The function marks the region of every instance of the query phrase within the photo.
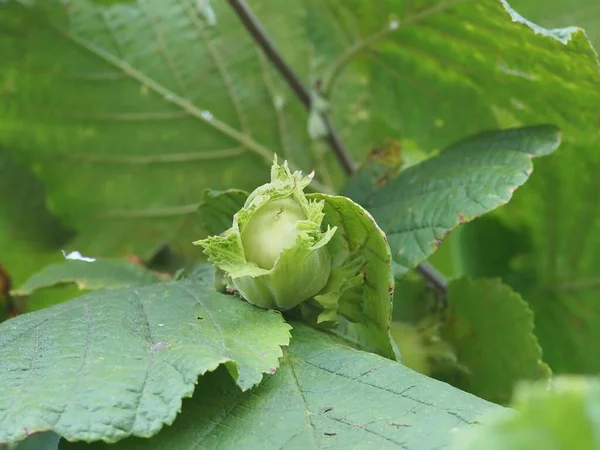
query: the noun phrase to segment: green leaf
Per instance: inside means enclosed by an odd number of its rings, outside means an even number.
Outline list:
[[[457,387],[478,396],[497,403],[506,404],[510,400],[516,383],[521,380],[549,379],[551,374],[549,367],[543,362],[541,348],[534,334],[533,313],[520,295],[496,279],[485,279],[471,280],[466,277],[449,281],[448,289],[448,305],[441,328],[441,337],[455,349],[458,362],[465,369],[454,374],[446,374],[441,378]]]
[[[51,264],[33,275],[17,288],[12,291],[12,295],[29,295],[39,289],[66,283],[74,283],[82,290],[114,289],[123,287],[143,285],[164,281],[165,277],[131,261],[121,260],[100,259],[92,262],[77,260],[66,260],[61,263]]]
[[[412,371],[400,364],[369,353],[354,350],[333,337],[297,323],[293,331],[293,339],[279,370],[251,392],[241,393],[221,371],[205,375],[200,380],[193,398],[185,402],[182,415],[173,424],[151,440],[129,439],[116,445],[115,450],[151,448],[156,449],[231,448],[244,449],[267,448],[311,449],[324,448],[363,448],[434,449],[449,445],[454,431],[473,426],[485,412],[500,410],[497,406]],[[64,443],[61,448],[109,448],[102,444],[88,446]]]
[[[14,286],[20,284],[30,275],[38,270],[46,264],[63,258],[60,252],[60,247],[70,238],[70,232],[63,227],[59,221],[47,209],[45,203],[45,193],[42,185],[32,172],[26,166],[17,163],[8,155],[4,149],[0,149],[0,249],[0,263],[9,275]]]
[[[532,91],[532,95],[556,107],[546,108],[535,107],[537,100],[523,95],[525,108],[516,118],[521,121],[536,114],[553,120],[564,132],[564,144],[556,155],[536,163],[536,171],[524,190],[518,192],[509,205],[501,209],[495,217],[503,227],[527,238],[528,247],[519,249],[503,267],[499,266],[493,275],[500,276],[524,297],[535,313],[536,333],[544,350],[544,357],[555,373],[599,373],[600,361],[596,356],[600,339],[600,309],[597,304],[600,243],[600,221],[597,173],[600,169],[599,147],[600,142],[594,117],[598,116],[600,97],[597,57],[582,59],[578,65],[570,65],[568,55],[562,54],[562,68],[548,69],[545,73],[554,80],[555,89],[546,88]],[[461,241],[467,245],[460,252],[471,261],[465,267],[470,275],[475,272],[472,268],[484,265],[493,251],[490,239],[497,241],[498,237],[493,230],[485,230],[484,225],[475,223],[473,227],[461,231]],[[567,51],[581,56],[592,51],[581,30],[554,30],[554,35],[566,42],[563,50],[555,48],[557,52]],[[565,10],[583,4],[579,2],[558,4],[550,1],[547,11]],[[477,239],[484,244],[476,251],[468,248],[468,241]],[[516,243],[505,243],[507,249]],[[538,72],[535,79],[542,80]],[[540,7],[540,14],[547,10]]]
[[[596,449],[600,447],[600,437],[598,433],[600,422],[598,411],[600,407],[600,381],[596,378],[568,377],[555,378],[549,390],[547,383],[543,382],[521,386],[514,397],[513,406],[518,410],[514,412],[506,411],[491,417],[485,426],[459,433],[457,442],[453,449],[458,450],[497,450],[564,449]]]
[[[89,1],[77,2],[77,7],[64,8],[59,1],[37,2],[32,10],[13,0],[2,9],[1,20],[8,30],[25,30],[5,35],[0,51],[7,106],[0,117],[3,138],[14,146],[14,154],[38,167],[56,211],[81,232],[74,246],[92,255],[135,253],[146,259],[167,243],[197,259],[188,242],[203,232],[195,218],[198,195],[204,188],[253,187],[264,181],[259,172],[274,150],[306,171],[315,167],[324,177],[333,158],[329,153],[323,159],[311,153],[306,125],[307,114],[258,50],[225,2],[212,2],[219,25],[208,28],[191,4],[160,1],[94,7]],[[375,2],[295,2],[293,7],[271,0],[261,0],[252,5],[271,36],[305,83],[318,78],[332,79],[329,102],[337,129],[356,159],[390,139],[426,155],[468,134],[499,126],[556,122],[561,126],[586,122],[585,133],[570,127],[569,136],[581,143],[591,136],[598,81],[597,58],[582,32],[541,30],[522,22],[502,1],[429,1],[416,4],[399,0]],[[338,169],[331,176],[336,182],[341,178]],[[53,71],[39,71],[38,67],[53,67]],[[85,191],[90,182],[99,189]],[[186,55],[191,47],[195,57]]]
[[[56,0],[39,3],[11,0],[0,11],[0,24],[17,32],[4,34],[0,49],[2,64],[0,79],[7,90],[0,116],[0,133],[18,157],[34,166],[47,187],[54,210],[79,233],[71,247],[94,256],[133,254],[147,260],[166,244],[198,259],[200,252],[188,244],[204,233],[196,216],[199,193],[208,188],[225,189],[233,186],[248,189],[264,183],[264,173],[276,150],[293,164],[310,172],[314,157],[306,151],[309,141],[305,127],[307,114],[279,79],[229,6],[223,2],[212,2],[219,27],[210,27],[200,16],[194,2],[157,1],[96,3],[86,0],[68,5]],[[273,3],[271,10],[273,16],[290,8]]]
[[[535,313],[536,333],[544,350],[545,359],[556,373],[597,373],[600,369],[600,361],[595,357],[600,339],[600,308],[597,301],[600,247],[600,212],[598,208],[598,189],[595,171],[600,165],[597,149],[591,146],[590,150],[570,148],[568,152],[559,152],[559,157],[550,163],[538,165],[539,175],[533,178],[528,188],[514,198],[511,204],[499,211],[495,217],[510,230],[525,230],[530,246],[520,249],[508,262],[507,266],[499,266],[495,275],[500,276],[524,297]],[[465,229],[461,236],[461,243],[467,244],[477,235],[482,243],[498,237],[475,222],[473,228]],[[478,261],[487,259],[487,244],[477,250],[464,246],[461,253],[472,262],[464,267],[477,267]]]
[[[220,234],[231,227],[234,214],[242,208],[248,196],[247,192],[236,189],[230,189],[225,191],[219,191],[209,190],[205,191],[204,196],[199,205],[199,212],[204,228],[208,235],[216,235]]]
[[[366,149],[383,146],[388,138],[398,140],[401,147],[417,147],[426,153],[432,153],[463,137],[491,128],[556,123],[573,141],[584,142],[593,136],[595,111],[600,98],[597,56],[581,30],[545,30],[522,20],[503,0],[458,1],[432,0],[417,2],[401,0],[384,0],[376,2],[350,0],[343,2],[327,2],[327,9],[315,7],[309,12],[311,36],[317,54],[329,56],[320,60],[326,78],[335,75],[330,97],[335,123],[340,124],[342,136],[349,142]],[[351,104],[343,104],[349,96]]]
[[[596,0],[573,0],[569,2],[565,2],[560,0],[547,0],[541,5],[537,0],[511,0],[510,4],[525,17],[545,27],[552,28],[560,28],[572,26],[577,26],[585,29],[586,34],[596,49],[600,49],[600,7]]]
[[[365,205],[387,235],[394,260],[398,265],[397,275],[414,267],[431,255],[449,232],[460,224],[471,220],[508,202],[516,188],[523,184],[532,172],[532,157],[545,155],[555,150],[560,142],[559,131],[550,125],[525,128],[486,132],[454,144],[437,156],[409,168],[365,201]]]
[[[154,435],[166,424],[172,423],[181,406],[181,398],[192,394],[198,376],[224,364],[240,388],[246,390],[261,381],[264,372],[274,372],[282,352],[280,346],[289,344],[289,327],[277,312],[258,309],[234,297],[220,294],[198,282],[183,281],[117,290],[97,291],[51,308],[16,317],[0,325],[0,376],[4,391],[0,399],[0,441],[17,441],[34,432],[51,430],[70,440],[101,440],[113,442],[131,435],[147,437]]]
[[[542,360],[542,352],[534,332],[533,315],[528,305],[517,293],[497,279],[470,279],[465,277],[449,280],[445,298],[436,295],[419,274],[412,272],[396,281],[392,334],[400,350],[403,363],[420,372],[447,382],[456,387],[493,402],[505,404],[511,399],[515,385],[522,380],[546,379],[550,377],[550,369]]]
[[[82,291],[74,284],[68,284],[64,285],[55,285],[51,287],[38,290],[25,297],[16,296],[13,300],[19,304],[19,313],[25,313],[35,311],[53,306],[60,303],[64,302],[82,295],[88,291]]]
[[[323,226],[338,227],[327,248],[332,257],[332,275],[325,291],[335,283],[335,272],[346,264],[353,265],[351,261],[360,260],[363,265],[361,270],[362,282],[345,290],[343,285],[339,292],[341,296],[339,300],[339,323],[329,331],[341,336],[365,350],[374,352],[395,359],[396,357],[390,338],[389,331],[392,307],[393,282],[390,250],[384,234],[368,212],[348,198],[323,194],[309,194],[309,200],[324,200],[324,215]]]
[[[516,229],[507,225],[499,216],[495,215],[485,216],[463,226],[455,237],[451,238],[454,242],[454,248],[458,254],[462,271],[472,277],[493,277],[497,276],[510,277],[512,261],[525,255],[532,250],[532,241],[531,230],[524,226]]]

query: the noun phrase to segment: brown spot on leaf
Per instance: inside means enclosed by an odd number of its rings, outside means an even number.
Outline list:
[[[402,163],[401,152],[401,145],[399,141],[388,139],[383,146],[372,149],[367,156],[367,163],[379,162],[387,167],[396,169],[400,167]]]
[[[461,211],[460,213],[459,211],[458,216],[458,222],[461,224],[463,224],[467,222],[467,220]]]
[[[324,432],[324,435],[329,436],[336,436],[337,434],[338,433],[330,432]]]
[[[395,287],[393,283],[389,283],[391,284],[388,284],[388,291],[391,296],[394,293]]]

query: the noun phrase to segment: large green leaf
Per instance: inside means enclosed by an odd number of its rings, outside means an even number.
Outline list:
[[[51,308],[17,317],[0,325],[0,377],[3,386],[0,398],[0,442],[19,440],[34,432],[51,430],[69,439],[115,441],[131,435],[147,437],[157,433],[164,424],[171,424],[181,406],[181,398],[192,394],[198,376],[224,364],[241,389],[247,389],[261,381],[264,372],[274,372],[282,353],[281,346],[289,343],[289,327],[278,312],[262,310],[234,297],[217,293],[198,282],[182,281],[116,290],[97,291]]]
[[[503,413],[490,416],[485,426],[459,433],[456,445],[451,448],[458,450],[519,450],[542,449],[569,449],[594,450],[600,448],[600,417],[598,413],[600,406],[600,381],[596,378],[561,377],[554,380],[549,390],[547,383],[542,382],[530,385],[524,385],[517,391],[512,405],[517,409],[516,413],[507,410]]]
[[[251,392],[242,393],[221,371],[206,375],[200,379],[194,397],[184,403],[183,412],[174,424],[149,441],[138,439],[129,439],[118,444],[114,449],[192,449],[196,448],[277,449],[357,448],[424,449],[445,448],[451,443],[453,432],[474,425],[482,414],[501,408],[410,370],[398,363],[350,348],[341,341],[297,323],[294,327],[292,341],[279,370]],[[102,445],[65,445],[60,448],[114,448]]]
[[[412,268],[432,254],[451,230],[508,202],[515,190],[526,181],[533,169],[531,158],[538,156],[547,155],[556,149],[560,141],[558,129],[549,125],[525,128],[486,132],[456,143],[436,156],[407,169],[384,187],[374,192],[364,203],[387,235],[393,258],[397,265],[396,273],[401,274]]]
[[[568,140],[584,142],[592,136],[593,119],[600,97],[597,56],[581,30],[546,30],[524,21],[503,0],[424,0],[420,1],[386,0],[371,2],[352,0],[341,2],[329,0],[327,12],[314,7],[310,15],[313,42],[319,53],[331,55],[331,59],[321,61],[325,75],[341,73],[334,86],[331,102],[338,123],[353,123],[352,127],[343,128],[343,136],[353,143],[362,143],[366,147],[381,147],[390,138],[398,140],[401,148],[419,148],[431,153],[463,137],[485,129],[494,128],[511,118],[510,126],[556,123],[560,126],[586,124],[586,130],[568,129]],[[352,94],[354,101],[344,108],[336,107]]]
[[[518,192],[509,205],[501,210],[495,218],[498,226],[493,228],[505,230],[504,236],[513,235],[504,247],[516,250],[492,271],[489,255],[498,251],[488,241],[498,239],[498,233],[484,223],[476,223],[461,232],[462,256],[470,262],[463,265],[468,274],[475,273],[478,267],[487,266],[489,275],[503,276],[530,304],[535,313],[536,333],[544,350],[544,357],[555,372],[576,373],[580,372],[597,373],[600,369],[600,361],[595,356],[600,349],[600,309],[597,301],[600,246],[600,221],[597,173],[600,168],[600,139],[598,135],[596,119],[600,113],[600,93],[597,61],[590,61],[570,72],[571,78],[562,84],[568,98],[552,100],[557,110],[538,110],[549,118],[551,113],[564,132],[564,145],[556,155],[537,164],[535,173],[524,190]],[[567,48],[581,52],[583,32],[562,30],[563,35],[572,36]],[[551,3],[547,11],[576,7],[577,3]],[[578,76],[584,73],[594,75],[595,85],[590,85]],[[546,90],[535,93],[540,98],[553,99]],[[517,248],[519,239],[528,242],[527,248]],[[505,118],[505,124],[514,124],[516,118]],[[482,243],[477,249],[471,243],[476,240]],[[563,67],[570,67],[565,59]]]
[[[455,349],[457,360],[463,369],[452,375],[446,375],[445,379],[457,387],[497,403],[507,404],[512,396],[516,383],[522,380],[548,379],[551,373],[548,367],[542,360],[541,348],[533,332],[533,314],[521,297],[497,279],[485,279],[471,280],[466,277],[450,281],[448,288],[448,306],[441,329],[441,337]]]
[[[298,101],[285,98],[289,96],[228,5],[217,2],[218,27],[208,27],[199,15],[193,2],[153,0],[135,3],[96,5],[88,0],[68,3],[53,1],[32,4],[14,0],[0,6],[0,22],[7,31],[0,44],[0,58],[3,62],[0,75],[3,85],[12,87],[4,93],[0,133],[18,157],[34,166],[48,187],[53,209],[81,234],[73,245],[77,249],[96,256],[131,253],[147,259],[166,243],[186,245],[202,233],[194,213],[204,188],[252,187],[261,183],[276,151],[307,170],[313,167],[305,126],[306,114]],[[271,15],[290,8],[273,2]]]
[[[13,295],[29,295],[38,289],[50,287],[58,284],[75,283],[79,289],[84,290],[113,289],[130,286],[150,284],[165,280],[166,276],[162,276],[134,262],[126,260],[119,260],[101,259],[92,262],[77,260],[67,260],[47,266],[39,272],[35,273],[17,288],[12,291]]]

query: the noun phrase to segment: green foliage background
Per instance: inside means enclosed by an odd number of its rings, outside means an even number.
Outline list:
[[[53,431],[71,440],[122,441],[123,448],[193,448],[193,441],[206,446],[341,447],[358,442],[390,448],[436,448],[449,445],[455,429],[470,428],[488,411],[502,409],[483,399],[506,405],[519,380],[542,380],[514,403],[522,412],[463,443],[467,448],[518,448],[518,429],[535,430],[537,440],[593,447],[598,420],[581,412],[587,400],[597,398],[597,381],[568,381],[546,397],[542,389],[551,372],[595,375],[599,371],[600,323],[600,188],[596,174],[600,166],[600,79],[598,58],[600,10],[593,0],[560,1],[504,0],[254,1],[251,6],[271,38],[333,123],[359,169],[352,177],[345,175],[324,139],[314,139],[317,112],[306,109],[245,29],[227,2],[175,0],[105,1],[8,1],[0,4],[0,319],[30,312],[0,325],[0,375],[8,390],[0,400],[0,442],[20,440],[37,431]],[[226,297],[212,289],[220,281],[201,264],[204,256],[190,243],[227,224],[242,191],[228,191],[229,204],[219,192],[228,189],[251,190],[265,182],[274,152],[305,173],[316,169],[315,192],[342,192],[369,210],[387,235],[395,268],[394,325],[408,331],[396,340],[401,351],[417,355],[419,369],[440,382],[363,350],[373,350],[356,338],[354,345],[294,321],[290,344],[287,324],[278,313],[253,310],[243,303],[220,309]],[[551,430],[554,418],[535,415],[545,405],[563,405],[580,436]],[[427,260],[449,278],[446,295],[435,291],[412,269]],[[19,445],[56,445],[56,434],[39,434]],[[105,381],[118,401],[90,410],[89,403],[106,395]],[[99,258],[93,263],[64,260],[61,249]],[[186,268],[188,280],[177,281],[176,270]],[[87,446],[62,440],[61,448]],[[201,334],[188,331],[200,320]]]

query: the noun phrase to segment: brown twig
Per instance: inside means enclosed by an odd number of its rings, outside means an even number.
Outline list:
[[[311,109],[311,94],[269,38],[265,30],[258,19],[244,0],[229,0],[230,4],[254,39],[300,100],[306,108]],[[328,131],[327,138],[329,145],[347,175],[352,175],[355,171],[355,166],[340,138],[327,115],[323,114],[323,119]],[[440,295],[445,296],[447,287],[446,279],[428,263],[421,263],[416,269]]]
[[[273,42],[270,40],[261,24],[250,8],[244,0],[229,0],[230,4],[235,11],[242,22],[271,62],[276,68],[306,108],[311,109],[311,94],[290,66],[276,48]],[[323,119],[327,129],[327,139],[330,147],[347,175],[351,175],[355,170],[355,166],[346,149],[331,122],[328,116],[323,114]]]
[[[426,280],[434,291],[439,295],[445,299],[447,292],[447,282],[444,276],[436,269],[430,264],[426,262],[423,262],[416,267],[416,271]]]

